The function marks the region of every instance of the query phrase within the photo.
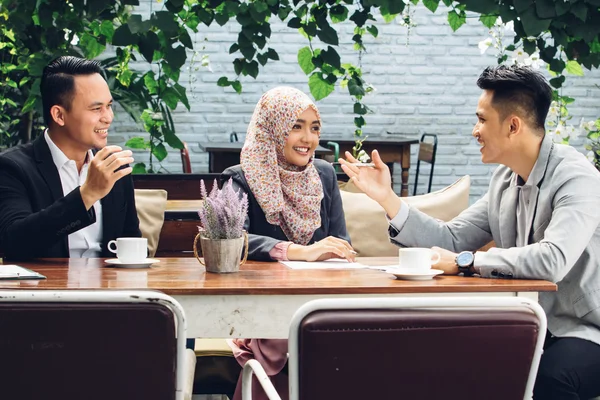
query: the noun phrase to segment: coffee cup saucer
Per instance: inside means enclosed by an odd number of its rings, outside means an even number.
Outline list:
[[[398,279],[409,280],[429,280],[438,275],[443,273],[444,271],[437,269],[421,269],[407,268],[395,267],[393,268],[386,268],[385,272],[392,274]]]
[[[160,260],[151,258],[147,258],[142,260],[131,262],[122,262],[117,257],[113,259],[108,259],[104,261],[114,267],[127,268],[145,268],[149,267],[153,264],[160,262]]]

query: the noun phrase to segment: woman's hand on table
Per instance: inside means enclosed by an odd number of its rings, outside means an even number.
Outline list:
[[[307,246],[292,244],[289,247],[287,253],[287,258],[290,260],[296,260],[312,262],[313,261],[322,261],[337,258],[344,259],[354,263],[356,254],[351,245],[346,241],[336,237],[330,236],[326,238]]]
[[[440,255],[440,259],[437,263],[432,265],[432,268],[435,269],[443,270],[445,275],[458,275],[458,267],[456,263],[456,258],[458,254],[442,248],[438,247],[432,247],[432,250],[436,252]]]

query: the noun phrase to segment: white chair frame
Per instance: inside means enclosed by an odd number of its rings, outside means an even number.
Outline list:
[[[397,298],[358,298],[336,299],[321,299],[308,302],[298,309],[294,315],[291,322],[288,347],[289,351],[288,369],[289,373],[289,400],[299,400],[299,391],[298,336],[300,324],[305,317],[311,313],[318,310],[371,309],[457,309],[461,308],[478,309],[489,309],[513,307],[525,307],[531,310],[539,320],[540,326],[533,357],[527,381],[524,399],[531,399],[533,395],[533,389],[543,349],[547,327],[546,315],[538,303],[529,299],[520,297],[482,297],[478,298],[468,297],[401,297]],[[252,400],[252,376],[255,374],[270,400],[277,400],[281,399],[259,362],[255,360],[249,360],[243,368],[242,389],[242,400]]]
[[[188,377],[190,372],[186,370],[186,335],[187,325],[184,311],[180,304],[173,298],[161,292],[149,291],[134,291],[104,290],[100,291],[80,290],[66,291],[44,290],[0,290],[0,301],[9,302],[63,303],[67,302],[80,303],[147,303],[160,304],[167,308],[173,313],[176,323],[177,356],[176,375],[176,400],[183,400],[191,395],[191,390],[185,387],[189,386]],[[193,379],[193,370],[191,374]]]

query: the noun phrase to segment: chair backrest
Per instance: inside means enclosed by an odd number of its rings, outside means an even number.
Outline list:
[[[2,360],[0,367],[0,399],[99,399],[180,399],[184,380],[184,360],[186,327],[182,308],[174,299],[160,292],[146,291],[98,291],[2,290],[0,294],[0,356]]]
[[[230,135],[230,142],[237,142],[239,141],[237,133],[233,132]]]
[[[189,150],[186,142],[181,142],[183,143],[183,147],[180,151],[182,162],[182,167],[183,173],[187,174],[191,174],[192,172],[191,163],[189,154]]]
[[[336,299],[316,300],[305,304],[294,316],[290,330],[289,355],[290,399],[381,399],[385,398],[428,399],[519,399],[531,397],[546,330],[545,314],[538,304],[525,298],[509,297],[499,298],[405,298]]]
[[[413,196],[417,194],[418,181],[421,161],[423,161],[431,164],[429,176],[428,186],[427,193],[431,192],[432,181],[436,157],[437,148],[438,142],[437,135],[433,134],[423,134],[420,139],[419,150],[415,174],[415,180],[413,192]],[[432,142],[427,142],[424,140],[428,137],[434,138]]]

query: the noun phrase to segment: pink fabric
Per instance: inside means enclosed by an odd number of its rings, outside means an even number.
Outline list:
[[[294,243],[307,245],[315,232],[321,226],[320,205],[323,196],[322,182],[312,160],[304,167],[295,166],[286,162],[284,155],[284,147],[289,134],[298,118],[307,108],[312,107],[320,118],[317,108],[309,97],[299,90],[289,87],[277,87],[266,92],[259,101],[255,109],[248,128],[245,142],[241,154],[241,166],[251,191],[264,213],[267,221],[271,224],[280,226],[288,239]]]
[[[260,362],[280,396],[284,400],[289,399],[289,387],[287,374],[280,373],[287,362],[288,343],[288,339],[233,339],[228,342],[238,363],[243,367],[248,360],[255,359]],[[253,400],[264,400],[268,397],[254,376],[252,386],[252,396]],[[232,400],[241,400],[242,382],[242,374],[240,374],[234,396]]]
[[[269,253],[269,255],[273,261],[288,261],[287,253],[289,246],[293,243],[291,242],[278,242],[274,247]]]

